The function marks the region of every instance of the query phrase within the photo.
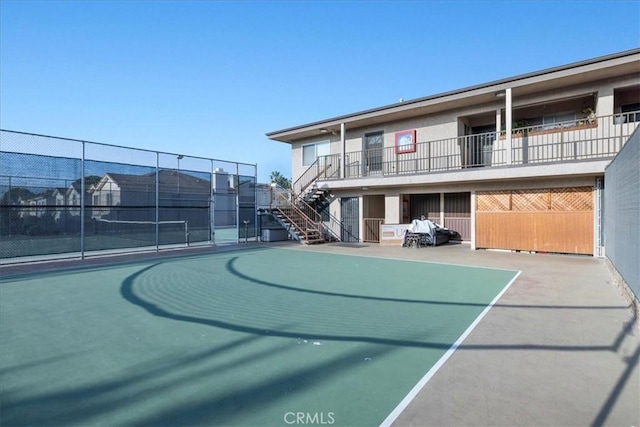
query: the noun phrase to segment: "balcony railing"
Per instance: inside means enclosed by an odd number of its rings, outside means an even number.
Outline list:
[[[506,137],[505,131],[468,135],[438,140],[417,142],[413,152],[396,153],[395,147],[356,151],[345,153],[344,179],[383,176],[394,176],[458,170],[470,168],[503,166],[507,164]],[[573,121],[516,128],[512,130],[511,143],[511,165],[518,165],[578,161],[602,158],[610,158],[616,155],[640,123],[640,112],[626,113]],[[304,176],[322,180],[341,180],[339,154],[318,157],[318,161]]]

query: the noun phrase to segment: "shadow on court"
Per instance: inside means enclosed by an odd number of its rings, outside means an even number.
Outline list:
[[[258,413],[263,425],[285,425],[284,416],[289,411],[334,413],[335,425],[378,425],[438,358],[451,347],[453,341],[431,333],[427,327],[408,338],[411,334],[396,338],[394,330],[382,331],[379,324],[327,327],[324,334],[310,327],[316,318],[302,309],[276,317],[279,307],[270,307],[264,328],[245,320],[241,311],[234,319],[234,309],[224,310],[226,302],[237,299],[255,307],[255,302],[275,291],[275,298],[307,298],[311,307],[316,303],[340,308],[327,313],[327,324],[346,307],[362,311],[343,315],[373,317],[380,306],[403,310],[412,307],[420,311],[470,309],[472,319],[488,304],[460,298],[452,300],[359,292],[349,293],[329,286],[316,288],[300,286],[280,280],[269,280],[242,265],[238,256],[229,256],[222,265],[225,279],[233,277],[233,285],[228,283],[215,294],[202,287],[185,288],[181,293],[165,289],[161,279],[170,271],[165,260],[139,268],[119,281],[119,295],[136,313],[120,313],[123,322],[152,323],[156,329],[141,352],[132,352],[126,360],[115,360],[116,368],[110,376],[95,377],[91,371],[80,381],[63,381],[39,389],[36,377],[18,387],[4,387],[0,395],[0,425],[255,425]],[[459,345],[457,350],[473,353],[486,351],[595,354],[619,352],[634,327],[631,321],[623,325],[614,341],[569,343],[537,342],[499,342],[469,340]],[[0,380],[21,375],[33,377],[35,372],[68,365],[79,371],[88,369],[78,362],[85,356],[80,351],[37,358],[26,358],[23,364],[1,365]],[[606,424],[620,396],[633,378],[640,354],[640,344],[624,361],[626,367],[615,382],[602,405],[589,411],[593,416],[592,426]],[[507,303],[503,299],[493,307],[498,310],[520,313],[529,311],[591,313],[627,310],[626,306]],[[199,280],[195,272],[201,266],[189,265],[185,277]],[[393,377],[412,378],[408,385],[393,386]],[[214,308],[202,306],[199,301],[219,298]],[[381,394],[391,403],[383,407],[373,397]],[[196,345],[199,337],[209,333],[212,341]],[[416,369],[408,370],[415,360],[424,360]],[[355,373],[356,380],[349,383],[342,382]],[[161,343],[152,343],[154,337],[163,338]],[[274,302],[265,298],[265,307]],[[325,344],[315,346],[312,340]],[[118,353],[112,350],[106,358]],[[102,357],[92,352],[91,358]]]
[[[287,375],[276,377],[264,382],[253,384],[247,388],[241,388],[213,397],[204,390],[194,399],[185,404],[176,405],[168,401],[149,414],[137,414],[136,406],[144,406],[145,402],[161,394],[171,395],[175,391],[179,393],[181,385],[202,380],[216,375],[216,370],[193,368],[235,347],[239,347],[261,338],[257,336],[247,336],[229,344],[170,362],[162,359],[155,361],[160,366],[136,366],[138,373],[95,384],[90,384],[46,394],[34,393],[27,398],[13,399],[11,393],[3,394],[2,409],[2,425],[88,425],[115,411],[124,411],[129,413],[127,418],[131,424],[152,426],[169,425],[225,425],[243,411],[253,411],[266,405],[272,405],[287,398],[289,393],[311,388],[344,374],[355,363],[355,357],[339,357],[306,369],[294,370]],[[218,369],[241,369],[246,365],[255,363],[268,354],[253,354],[244,359],[237,359],[219,366]],[[371,353],[375,357],[380,357],[392,348]]]

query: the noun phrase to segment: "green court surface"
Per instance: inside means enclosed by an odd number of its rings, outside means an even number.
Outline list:
[[[512,271],[270,248],[230,251],[2,278],[0,285],[0,425],[293,425],[375,426],[384,420],[518,273]]]

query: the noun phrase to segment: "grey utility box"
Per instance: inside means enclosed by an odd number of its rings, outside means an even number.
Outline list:
[[[263,229],[262,232],[261,240],[265,242],[271,242],[288,240],[288,232],[283,229]]]

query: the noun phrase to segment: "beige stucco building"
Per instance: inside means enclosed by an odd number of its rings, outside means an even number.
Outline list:
[[[604,253],[602,214],[605,168],[626,142],[640,122],[640,48],[501,80],[274,131],[267,134],[270,139],[291,145],[293,191],[297,197],[315,189],[324,191],[330,202],[324,219],[343,239],[385,243],[393,224],[405,224],[422,215],[458,232],[475,248],[586,254],[600,256]]]

